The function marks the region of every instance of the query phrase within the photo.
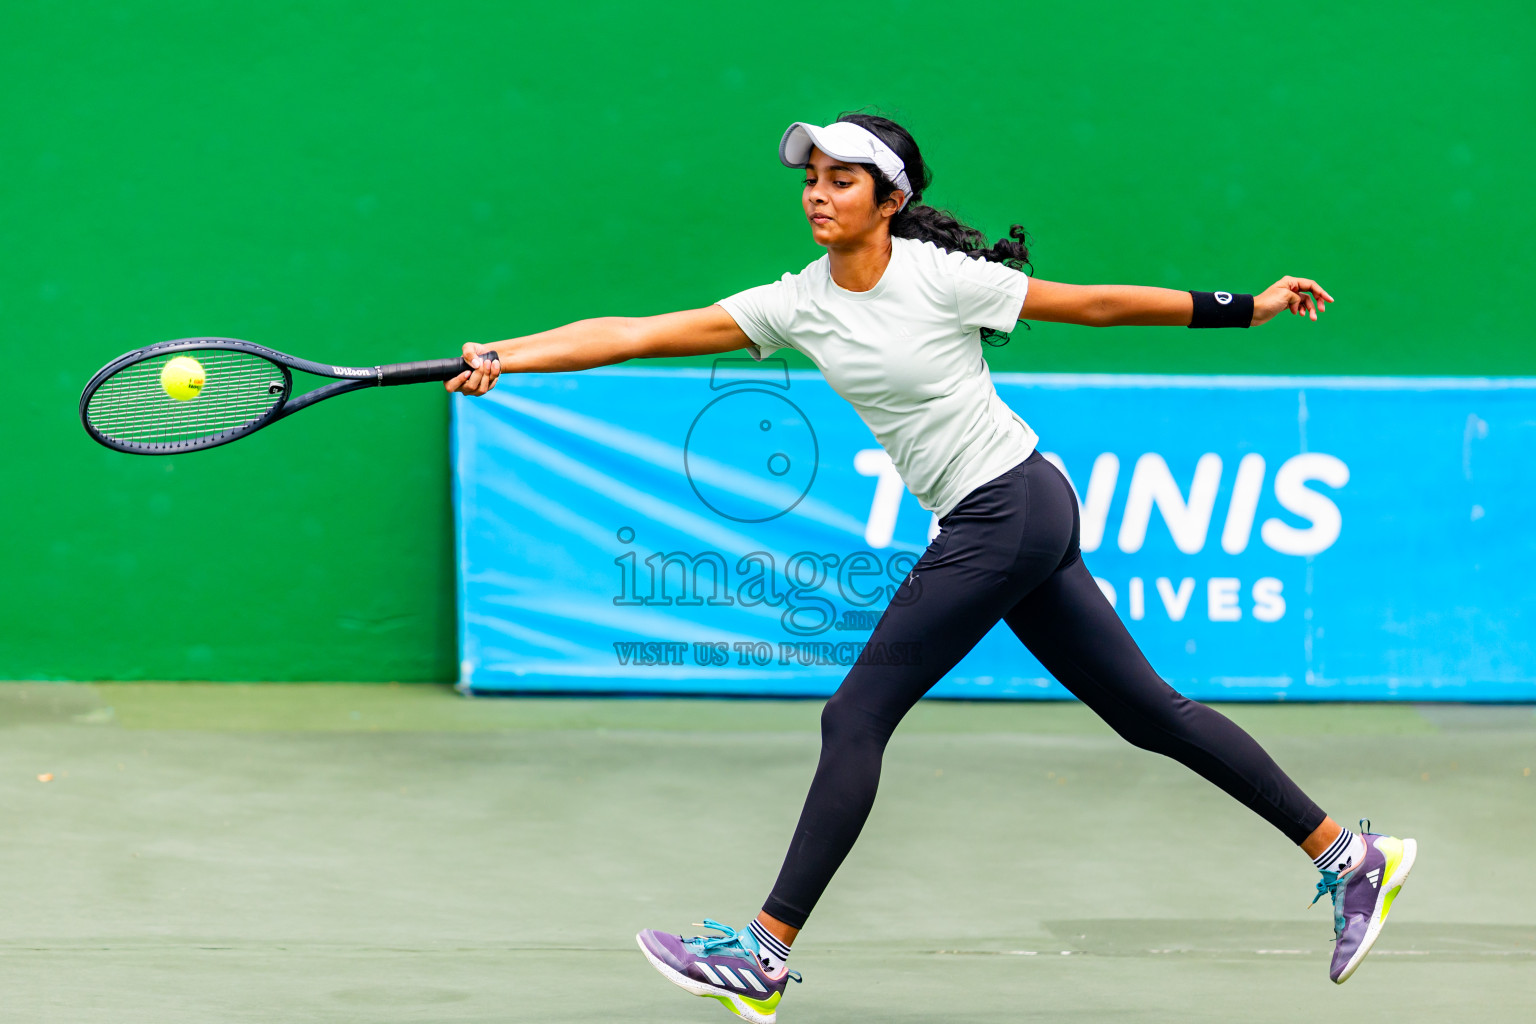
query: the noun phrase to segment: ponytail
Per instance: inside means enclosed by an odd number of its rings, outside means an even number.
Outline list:
[[[893,237],[929,242],[948,252],[960,252],[968,257],[1004,264],[1016,270],[1032,272],[1024,226],[1013,224],[1007,235],[988,246],[986,236],[947,211],[921,204],[922,194],[931,183],[931,173],[910,133],[894,121],[881,116],[858,113],[844,113],[837,120],[856,124],[876,135],[902,159],[913,190],[905,207],[892,218],[889,231]],[[876,204],[881,203],[897,189],[874,164],[862,164],[875,180]],[[988,345],[1001,346],[1010,339],[1007,332],[983,328],[980,336]]]

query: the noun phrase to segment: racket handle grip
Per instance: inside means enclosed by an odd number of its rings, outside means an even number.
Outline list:
[[[470,368],[461,357],[386,365],[380,367],[379,385],[386,386],[447,381]],[[499,360],[499,356],[492,350],[486,357]]]

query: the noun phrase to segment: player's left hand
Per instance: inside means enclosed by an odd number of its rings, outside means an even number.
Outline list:
[[[1295,315],[1308,316],[1316,322],[1318,313],[1326,308],[1326,304],[1336,300],[1318,284],[1310,279],[1285,276],[1254,298],[1254,310],[1251,326],[1257,326],[1266,322],[1287,308]]]

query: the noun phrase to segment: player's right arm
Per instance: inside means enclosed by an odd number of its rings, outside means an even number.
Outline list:
[[[481,396],[491,389],[501,372],[559,372],[580,370],[623,362],[635,358],[716,354],[746,347],[750,339],[720,305],[647,317],[608,317],[585,320],[535,334],[481,345],[471,343],[463,345],[463,355],[472,368],[445,383],[446,390]],[[484,360],[479,357],[494,349],[499,360]]]

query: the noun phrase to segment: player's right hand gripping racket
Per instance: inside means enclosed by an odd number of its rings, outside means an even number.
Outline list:
[[[330,365],[300,359],[239,339],[204,337],[163,342],[124,354],[98,371],[86,385],[79,405],[82,424],[93,439],[112,449],[135,454],[164,455],[209,448],[234,441],[327,398],[368,387],[446,381],[470,368],[461,358],[361,367]],[[333,382],[295,397],[291,370],[337,379]],[[498,359],[493,350],[484,357]]]

